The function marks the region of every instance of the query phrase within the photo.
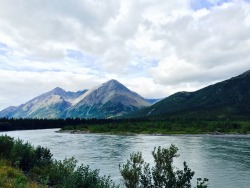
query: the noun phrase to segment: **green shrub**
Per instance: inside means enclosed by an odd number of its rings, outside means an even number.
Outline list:
[[[34,168],[35,162],[35,150],[33,146],[29,143],[28,142],[24,143],[23,142],[22,140],[18,139],[14,142],[14,145],[12,149],[12,160],[14,163],[14,165],[22,170],[28,172],[33,166]]]
[[[63,161],[54,161],[50,168],[49,179],[49,184],[55,187],[62,188],[86,188],[84,187],[93,188],[114,188],[116,187],[112,182],[109,177],[100,177],[99,175],[99,171],[97,170],[90,170],[88,166],[85,166],[81,165],[76,169],[75,170],[77,161],[73,158],[69,158],[71,159],[66,159]]]
[[[191,180],[194,176],[194,172],[187,166],[186,162],[184,162],[184,170],[179,170],[174,171],[173,159],[179,156],[177,153],[178,148],[173,145],[171,145],[169,149],[161,148],[162,147],[155,148],[152,154],[154,158],[155,165],[151,169],[149,163],[144,162],[141,152],[131,154],[130,158],[127,163],[120,167],[120,171],[124,181],[125,186],[128,188],[136,188],[140,187],[145,188],[155,188],[159,187],[178,188],[191,188]],[[205,188],[207,187],[206,183],[209,179],[197,179],[197,188]]]
[[[65,183],[63,182],[68,180],[67,179],[72,173],[73,175],[74,170],[76,166],[77,161],[73,158],[69,158],[71,159],[66,159],[62,161],[58,160],[54,160],[52,164],[50,166],[50,171],[48,175],[49,177],[49,184],[52,185],[61,185]]]
[[[6,135],[4,136],[0,136],[0,157],[3,158],[10,158],[10,156],[14,143],[13,138],[10,137]]]
[[[79,188],[86,188],[84,187],[93,188],[114,188],[116,187],[110,179],[110,177],[100,177],[99,175],[99,171],[97,170],[91,170],[90,171],[89,166],[85,166],[81,165],[81,166],[77,168],[77,170],[68,177],[66,181],[65,180],[62,187]]]
[[[37,146],[34,152],[35,162],[35,166],[38,167],[43,167],[51,164],[52,162],[52,156],[53,156],[50,151],[49,149],[39,146]]]

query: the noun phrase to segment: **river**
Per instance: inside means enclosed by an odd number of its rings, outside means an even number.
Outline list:
[[[29,141],[32,145],[40,145],[49,148],[54,157],[61,160],[65,158],[74,157],[78,160],[79,164],[89,165],[93,169],[100,169],[100,175],[110,175],[115,182],[120,183],[119,164],[124,164],[132,152],[141,151],[146,161],[153,164],[153,159],[151,153],[156,146],[168,147],[172,144],[176,145],[179,149],[180,157],[173,162],[175,166],[182,169],[183,161],[186,161],[188,165],[195,173],[193,180],[194,183],[198,177],[205,177],[209,179],[209,187],[216,188],[250,188],[250,135],[179,135],[163,136],[141,135],[129,136],[97,134],[80,134],[58,133],[54,132],[59,129],[48,129],[46,130],[31,130],[23,131],[1,132],[0,134],[6,134],[12,137],[21,139],[25,141]]]

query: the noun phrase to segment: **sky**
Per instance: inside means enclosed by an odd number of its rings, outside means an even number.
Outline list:
[[[0,110],[10,106],[20,105],[35,97],[56,87],[60,87],[68,91],[76,91],[91,88],[111,79],[115,79],[145,98],[164,98],[178,91],[194,91],[206,86],[238,75],[250,69],[250,0],[151,0],[23,0],[0,0]]]

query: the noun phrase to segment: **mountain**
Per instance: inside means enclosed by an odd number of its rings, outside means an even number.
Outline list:
[[[65,118],[69,117],[74,118],[106,118],[118,116],[123,115],[128,113],[150,105],[150,103],[136,93],[131,91],[119,82],[115,80],[111,80],[107,82],[100,85],[89,90],[85,90],[76,92],[68,92],[58,87],[31,100],[26,103],[21,105],[17,107],[9,107],[0,112],[0,117],[30,118]]]
[[[33,99],[24,104],[21,105],[17,107],[9,107],[0,112],[0,117],[5,117],[26,118],[59,118],[64,110],[70,107],[71,106],[73,101],[81,95],[86,92],[86,90],[82,91],[74,92],[68,92],[58,87]]]
[[[162,99],[147,99],[145,100],[151,104],[154,104],[160,101]]]
[[[64,117],[74,117],[72,118],[79,117],[90,118],[94,117],[99,118],[106,118],[118,116],[126,114],[130,112],[135,111],[143,107],[146,107],[150,105],[146,100],[136,93],[131,91],[119,82],[115,80],[111,80],[103,84],[90,90],[81,96],[79,98],[78,102],[67,110]]]
[[[16,111],[18,107],[14,106],[9,106],[11,107],[8,107],[0,112],[0,117],[12,117],[14,112]]]
[[[162,100],[151,106],[130,114],[127,116],[132,117],[151,117],[156,116],[161,117],[174,116],[197,117],[205,118],[214,117],[220,118],[225,117],[249,117],[250,113],[250,70],[238,76],[215,84],[214,84],[194,92],[179,92],[172,95]]]

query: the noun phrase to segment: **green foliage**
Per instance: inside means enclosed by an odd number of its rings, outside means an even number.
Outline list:
[[[81,165],[76,170],[76,171],[69,176],[68,177],[66,181],[64,181],[62,187],[81,188],[81,187],[96,188],[114,188],[119,186],[115,186],[110,179],[110,177],[100,177],[99,175],[99,171],[97,170],[93,170],[93,171],[89,169],[89,166],[85,166]]]
[[[6,134],[5,136],[1,136],[0,139],[0,157],[3,158],[9,158],[11,153],[12,147],[13,149],[14,141],[13,143],[13,138],[9,137]]]
[[[161,148],[162,147],[155,148],[152,154],[154,158],[155,165],[150,168],[150,165],[144,161],[140,152],[131,154],[130,158],[127,163],[120,167],[120,171],[124,181],[125,186],[128,188],[155,188],[159,187],[178,188],[191,188],[191,180],[194,176],[194,172],[187,166],[186,162],[184,162],[184,170],[174,170],[175,168],[173,165],[173,159],[179,156],[177,153],[178,148],[173,145],[171,145],[169,149]],[[197,188],[206,188],[208,179],[203,179],[203,180],[199,178],[197,181]]]
[[[123,120],[119,119],[98,119],[94,118],[90,119],[71,118],[61,119],[26,119],[21,118],[17,119],[11,118],[0,118],[0,131],[20,130],[41,129],[59,128],[66,127],[66,126],[71,127],[75,127],[80,125],[83,126],[91,125],[96,124],[104,124],[114,122],[119,122]]]
[[[0,130],[4,130],[8,131],[13,129],[12,125],[8,122],[0,122]]]
[[[14,165],[22,170],[27,172],[34,166],[35,162],[35,154],[34,156],[35,150],[30,143],[26,142],[27,143],[23,143],[23,141],[19,139],[15,141],[14,140],[14,145],[12,149],[12,160],[14,163]]]
[[[207,182],[210,181],[206,178],[202,179],[203,178],[197,178],[197,188],[207,188],[208,186],[207,187]]]
[[[67,178],[73,173],[76,166],[77,161],[73,158],[69,158],[71,159],[66,159],[63,161],[59,161],[55,160],[53,164],[53,165],[50,166],[49,179],[49,184],[53,185],[57,185],[64,184],[64,181],[67,181]]]
[[[11,124],[11,130],[20,129],[30,129],[53,128],[60,127],[62,131],[87,132],[100,133],[131,134],[136,134],[140,133],[147,134],[157,133],[162,134],[197,134],[217,132],[228,133],[250,133],[250,122],[248,119],[222,118],[206,118],[202,119],[198,117],[196,118],[184,117],[173,117],[146,119],[148,118],[133,119],[69,119],[71,118],[54,120],[30,119],[12,119],[0,118],[0,130],[7,130],[3,127],[1,127],[2,123],[6,123]]]
[[[126,187],[131,188],[135,188],[139,186],[140,184],[140,177],[142,173],[142,167],[144,163],[144,160],[142,159],[142,155],[139,151],[138,153],[134,153],[130,155],[130,160],[127,161],[127,164],[123,165],[122,168],[120,166],[120,172],[124,180],[124,183]],[[151,182],[146,182],[149,183]]]
[[[52,157],[53,155],[51,154],[49,149],[39,146],[37,146],[34,152],[35,162],[35,166],[39,167],[43,167],[51,164],[52,162]]]
[[[21,171],[10,166],[6,163],[3,163],[3,161],[1,161],[0,170],[0,187],[9,188],[13,188],[17,187],[19,188],[36,187],[31,185],[33,184],[27,181],[29,180],[27,178]]]
[[[219,132],[224,133],[250,133],[250,121],[241,121],[219,120],[208,120],[186,119],[168,119],[164,120],[150,120],[130,121],[126,120],[126,121],[115,122],[106,124],[86,125],[81,126],[67,127],[61,131],[67,130],[71,130],[75,132],[80,131],[96,133],[101,133],[122,134],[140,134],[138,133],[147,134],[152,134],[156,133],[161,134],[194,134],[215,133]]]

